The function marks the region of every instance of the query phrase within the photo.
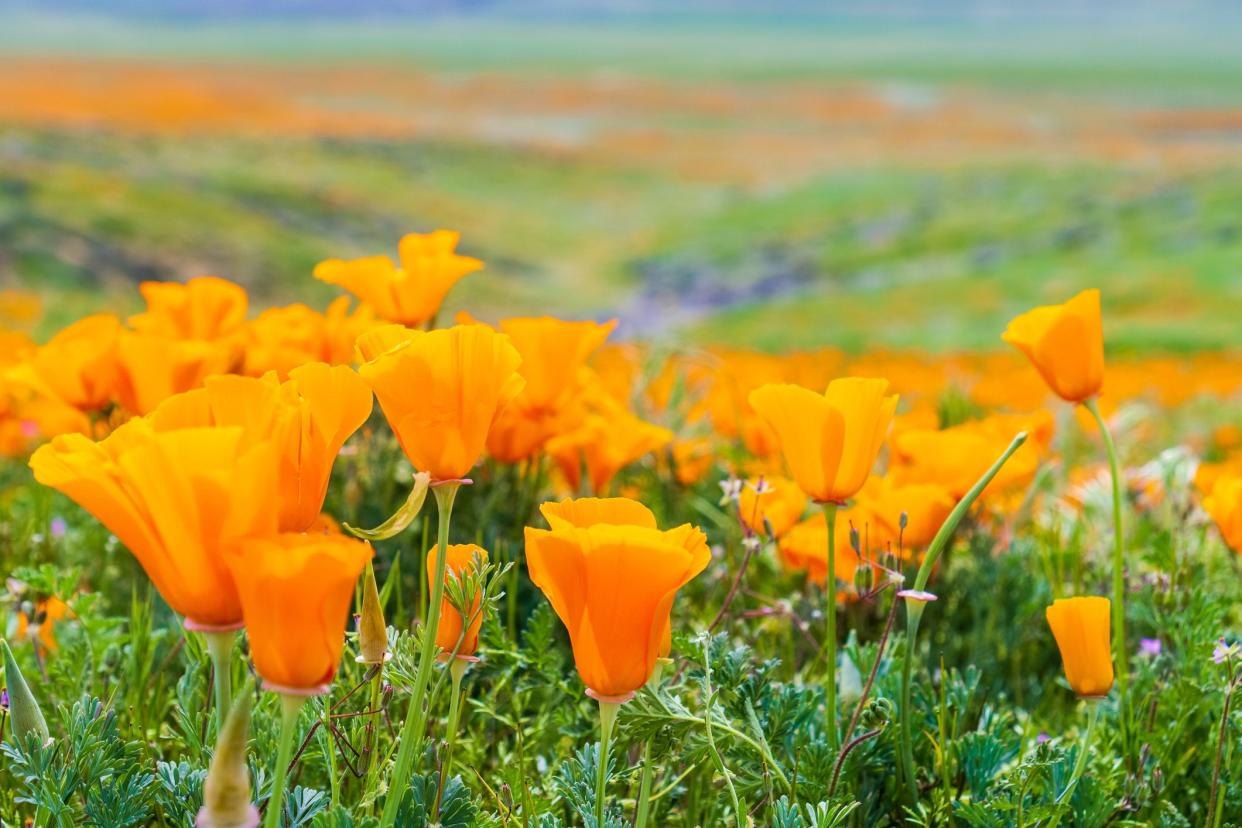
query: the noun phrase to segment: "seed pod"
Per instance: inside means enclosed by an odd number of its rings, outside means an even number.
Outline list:
[[[362,605],[358,625],[360,655],[358,661],[365,664],[382,664],[385,660],[388,642],[386,626],[373,567],[369,562],[364,574]]]
[[[41,743],[49,741],[50,737],[47,723],[39,706],[17,665],[13,655],[6,641],[0,638],[0,646],[3,650],[5,678],[9,699],[9,712],[12,724],[12,733],[17,740],[22,740],[32,733],[37,735]]]
[[[862,595],[866,595],[870,593],[874,585],[874,574],[873,567],[867,563],[861,563],[855,568],[854,577],[854,585],[857,592]]]

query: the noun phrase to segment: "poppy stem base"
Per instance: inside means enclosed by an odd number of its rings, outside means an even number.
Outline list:
[[[598,826],[605,825],[604,817],[605,811],[605,795],[609,766],[609,749],[613,728],[620,705],[633,696],[633,691],[623,697],[613,696],[601,696],[588,689],[588,694],[597,699],[599,704],[601,735],[597,757],[598,761],[596,796],[596,817]]]
[[[273,781],[269,798],[266,806],[263,824],[264,828],[280,828],[287,774],[296,734],[298,716],[309,694],[301,693],[295,695],[282,692],[278,694],[282,705],[281,729],[276,762],[273,772]]]
[[[216,713],[217,734],[223,732],[224,724],[230,710],[232,701],[232,654],[237,632],[232,630],[212,629],[200,629],[206,640],[207,649],[213,670],[213,681]],[[186,625],[187,629],[191,629],[188,619]]]

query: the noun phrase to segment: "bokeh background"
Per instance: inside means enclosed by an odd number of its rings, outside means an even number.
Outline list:
[[[138,281],[215,274],[245,284],[255,307],[298,300],[322,308],[338,291],[310,277],[323,258],[389,253],[405,231],[462,230],[462,250],[489,264],[454,290],[449,303],[485,319],[532,313],[619,319],[626,335],[770,348],[821,345],[947,349],[1001,346],[996,335],[1013,314],[1092,285],[1104,289],[1109,345],[1115,350],[1182,351],[1242,346],[1242,9],[1229,2],[709,2],[553,0],[114,0],[0,0],[0,298],[0,312],[43,335],[94,309],[136,310]]]

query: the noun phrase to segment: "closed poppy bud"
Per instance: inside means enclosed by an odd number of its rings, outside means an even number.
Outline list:
[[[271,691],[295,694],[318,691],[334,678],[340,663],[350,602],[357,578],[373,554],[370,545],[339,535],[282,534],[247,539],[225,553],[226,562],[234,577],[243,608],[251,654],[256,669]]]
[[[808,503],[807,495],[790,480],[780,477],[762,478],[762,492],[759,480],[752,480],[743,485],[739,496],[738,511],[741,521],[755,534],[767,534],[769,528],[772,537],[779,538],[800,521]]]
[[[542,506],[551,530],[526,528],[526,556],[532,581],[543,591],[569,632],[579,675],[593,694],[606,700],[620,701],[646,684],[671,634],[670,613],[676,592],[704,569],[711,557],[703,533],[689,524],[662,533],[649,510],[634,501],[618,498],[569,501]]]
[[[358,371],[373,388],[383,410],[407,457],[418,471],[429,472],[434,482],[464,478],[481,456],[490,429],[499,412],[519,394],[525,383],[517,371],[521,358],[507,337],[481,325],[460,325],[449,329],[425,332],[384,325],[360,336],[357,347],[366,361]]]
[[[251,717],[253,693],[253,680],[248,680],[247,685],[235,700],[217,740],[216,747],[204,785],[203,794],[204,804],[195,821],[196,828],[256,828],[261,820],[251,798],[250,777],[246,753]]]
[[[363,582],[363,599],[358,621],[359,655],[357,660],[361,663],[374,665],[384,663],[387,656],[387,629],[373,567],[369,562],[366,567]]]
[[[469,625],[463,635],[463,617],[458,608],[452,605],[446,593],[441,603],[440,623],[437,632],[437,646],[446,654],[456,651],[458,657],[473,656],[477,650],[479,633],[482,625],[481,594],[476,594],[466,615]],[[473,544],[451,544],[446,549],[446,580],[474,571],[474,563],[476,554],[486,564],[487,551]],[[437,549],[433,547],[427,554],[427,576],[429,585],[434,581]]]
[[[382,318],[402,325],[417,326],[435,317],[448,292],[459,280],[483,267],[479,259],[458,255],[455,250],[461,234],[453,231],[437,230],[429,234],[408,234],[399,241],[399,268],[386,256],[373,256],[347,261],[335,259],[324,261],[315,267],[314,276],[321,281],[344,288],[372,308]]]
[[[4,675],[8,698],[8,706],[12,732],[17,739],[24,739],[31,734],[36,734],[41,744],[49,739],[49,730],[40,707],[24,678],[6,641],[0,638],[0,647],[3,651]]]
[[[1098,697],[1107,695],[1113,685],[1114,674],[1111,656],[1110,615],[1111,601],[1102,597],[1075,597],[1066,599],[1059,599],[1046,609],[1046,616],[1060,650],[1067,681],[1079,696]]]
[[[884,396],[889,382],[881,379],[845,378],[832,381],[823,395],[797,385],[766,385],[752,392],[748,400],[759,416],[771,426],[777,436],[787,464],[795,480],[805,493],[818,502],[842,503],[860,490],[866,481],[884,440],[896,407],[897,396]]]
[[[245,536],[275,531],[277,453],[269,442],[247,443],[239,427],[189,428],[161,431],[145,418],[123,424],[99,444],[77,434],[64,435],[39,448],[29,461],[36,480],[69,496],[103,523],[136,557],[168,605],[198,628],[229,628],[241,625],[242,610],[233,581],[221,557],[222,548]]]
[[[1022,351],[1054,392],[1068,402],[1079,403],[1099,393],[1104,382],[1104,355],[1100,300],[1100,291],[1089,288],[1063,304],[1038,307],[1012,320],[1001,338]]]

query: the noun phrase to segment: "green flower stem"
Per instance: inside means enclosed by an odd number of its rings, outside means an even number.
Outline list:
[[[830,751],[835,753],[839,746],[839,736],[837,716],[837,589],[835,567],[835,529],[838,506],[836,502],[826,502],[822,504],[827,527],[827,596],[826,617],[827,623],[825,645],[827,665],[827,675],[825,683],[828,742]]]
[[[1128,652],[1126,643],[1124,603],[1125,599],[1123,523],[1122,518],[1123,501],[1122,482],[1116,448],[1106,424],[1100,412],[1095,397],[1083,402],[1083,406],[1092,414],[1098,425],[1109,460],[1112,484],[1113,506],[1114,542],[1112,576],[1113,583],[1112,618],[1114,651],[1120,695],[1123,709],[1127,698],[1128,676]]]
[[[1077,758],[1069,781],[1055,801],[1055,804],[1060,805],[1067,801],[1071,796],[1085,768],[1093,733],[1098,719],[1101,699],[1086,699],[1088,710],[1088,725],[1080,744]],[[1048,828],[1056,828],[1060,820],[1060,813],[1059,811],[1050,824]]]
[[[306,700],[304,696],[280,694],[282,708],[281,729],[276,762],[273,772],[273,780],[263,822],[263,828],[279,828],[283,804],[288,766],[290,762],[295,741],[297,718]]]
[[[364,752],[367,757],[367,763],[365,775],[364,792],[367,796],[371,795],[375,788],[378,771],[381,764],[378,754],[378,729],[375,724],[378,716],[383,684],[383,667],[382,663],[373,667],[375,674],[371,681],[369,700],[367,723],[364,733]]]
[[[401,733],[398,751],[381,820],[382,828],[390,828],[396,823],[397,811],[409,785],[414,757],[421,751],[426,729],[426,711],[425,698],[435,659],[436,643],[444,586],[451,514],[456,494],[461,484],[454,480],[433,486],[438,509],[438,538],[434,579],[427,609],[427,619],[423,631],[423,640],[410,705]]]
[[[917,654],[917,636],[925,603],[917,600],[906,600],[907,628],[903,660],[901,690],[900,730],[902,770],[911,804],[917,805],[919,796],[913,758],[913,736],[911,728],[911,684],[913,664]],[[912,588],[917,591],[924,591],[935,564],[961,520],[1007,461],[1027,439],[1026,432],[1019,432],[1003,453],[957,504],[938,531],[930,545],[918,571]]]
[[[1227,745],[1228,726],[1233,692],[1237,682],[1234,676],[1233,663],[1231,659],[1228,665],[1229,678],[1225,693],[1217,739],[1212,781],[1208,807],[1208,818],[1205,824],[1211,828],[1219,828],[1222,819],[1224,790],[1220,785],[1223,755]]]
[[[213,677],[217,734],[222,733],[225,720],[231,708],[232,700],[232,654],[236,636],[235,631],[210,631],[203,633],[206,640],[208,652],[213,668]]]
[[[639,792],[636,808],[635,828],[645,828],[650,808],[650,799],[653,770],[651,758],[651,740],[649,739],[644,742]],[[672,664],[671,659],[663,658],[657,660],[656,664],[646,686],[653,692],[657,692],[661,684],[663,673],[666,663]]]
[[[447,744],[441,770],[436,800],[432,816],[432,824],[438,823],[440,809],[447,782],[451,776],[454,747],[457,735],[461,706],[461,689],[462,679],[471,662],[464,659],[453,657],[448,667],[451,675],[451,695],[447,734]]]
[[[600,727],[601,736],[599,744],[596,795],[596,808],[597,828],[603,828],[605,811],[605,794],[608,772],[609,749],[613,728],[621,702],[607,701],[599,699]]]

